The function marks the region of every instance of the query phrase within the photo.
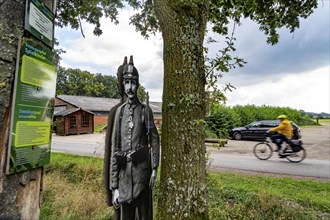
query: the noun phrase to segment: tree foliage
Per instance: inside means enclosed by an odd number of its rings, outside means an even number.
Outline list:
[[[93,33],[99,37],[102,33],[102,28],[101,30],[100,20],[103,16],[111,18],[111,22],[118,24],[117,16],[118,14],[118,9],[123,7],[123,4],[121,0],[88,0],[90,1],[82,0],[59,0],[58,2],[56,14],[56,26],[62,27],[70,25],[74,29],[80,28],[82,32],[81,20],[84,20],[91,24],[95,25]]]
[[[297,0],[287,1],[277,0],[273,1],[253,0],[247,0],[243,1],[237,0],[211,0],[210,11],[210,21],[213,25],[213,31],[222,35],[228,35],[228,25],[230,20],[232,20],[239,25],[242,18],[248,18],[260,25],[259,28],[267,37],[267,42],[273,45],[278,42],[279,38],[278,30],[283,27],[287,28],[292,32],[299,27],[301,18],[307,18],[313,11],[313,9],[317,7],[317,0]]]

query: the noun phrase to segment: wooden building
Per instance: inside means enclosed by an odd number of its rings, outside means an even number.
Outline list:
[[[94,113],[87,110],[85,110],[81,108],[71,108],[58,112],[54,113],[54,129],[57,135],[63,135],[61,136],[92,133],[94,132]]]
[[[103,125],[107,124],[108,114],[109,114],[109,110],[119,102],[119,99],[117,99],[97,97],[75,96],[71,95],[58,95],[55,99],[54,113],[65,110],[73,108],[81,108],[85,110],[87,110],[94,113],[94,118],[93,120],[94,126]]]
[[[157,127],[159,127],[161,125],[162,121],[162,102],[149,102],[149,105],[153,112],[154,122]]]
[[[119,103],[119,99],[95,97],[77,96],[69,95],[58,95],[55,100],[54,112],[55,114],[62,111],[72,109],[80,108],[94,113],[94,118],[93,120],[94,126],[103,125],[107,124],[108,115],[111,108]],[[162,102],[151,102],[150,100],[149,104],[153,112],[154,116],[154,121],[157,126],[161,125],[162,119]]]

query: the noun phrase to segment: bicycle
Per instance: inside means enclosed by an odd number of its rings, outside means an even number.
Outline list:
[[[301,140],[288,140],[287,142],[283,142],[282,148],[283,150],[282,151],[278,150],[278,154],[281,158],[285,158],[291,162],[296,163],[298,163],[302,161],[306,158],[307,154],[305,149],[303,148]],[[270,143],[272,143],[270,137],[267,137],[266,140],[256,144],[253,149],[253,152],[256,157],[261,160],[266,160],[270,158],[275,151],[272,147]]]

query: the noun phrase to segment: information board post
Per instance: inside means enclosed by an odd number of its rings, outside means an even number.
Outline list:
[[[50,79],[55,77],[53,54],[51,52],[54,40],[50,36],[54,34],[54,13],[45,15],[45,11],[55,12],[55,5],[54,0],[12,0],[6,1],[0,0],[0,33],[1,37],[0,44],[0,55],[1,59],[0,66],[0,180],[0,219],[39,219],[43,187],[43,165],[49,162],[50,144],[50,132],[51,124],[52,100],[55,96],[55,86],[51,87],[55,81]],[[45,28],[52,34],[45,32],[43,38],[48,39],[48,42],[35,35]],[[31,17],[29,26],[37,26],[36,34],[32,33],[33,29],[27,27],[26,17]],[[26,11],[31,5],[31,1],[33,5],[32,14]],[[31,14],[40,16],[32,19]]]
[[[30,169],[40,167],[48,163],[50,159],[50,147],[51,139],[53,111],[56,85],[55,54],[47,48],[33,42],[27,39],[22,39],[19,60],[20,60],[15,79],[15,87],[12,112],[10,139],[9,140],[9,152],[7,160],[7,166],[6,173],[9,174],[20,172]]]
[[[26,4],[25,23],[25,29],[39,39],[48,46],[53,47],[54,40],[54,32],[53,34],[54,26],[54,13],[45,6],[44,5],[40,0],[27,0]]]

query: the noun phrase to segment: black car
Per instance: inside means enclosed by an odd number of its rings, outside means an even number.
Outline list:
[[[278,126],[280,122],[277,120],[264,120],[260,121],[256,121],[245,126],[232,129],[230,132],[230,137],[235,140],[249,139],[252,140],[262,140],[266,139],[267,135],[266,131],[270,129],[271,128]],[[300,129],[294,122],[291,122],[291,123],[293,130],[293,138],[291,139],[299,139],[301,138],[301,134]]]

